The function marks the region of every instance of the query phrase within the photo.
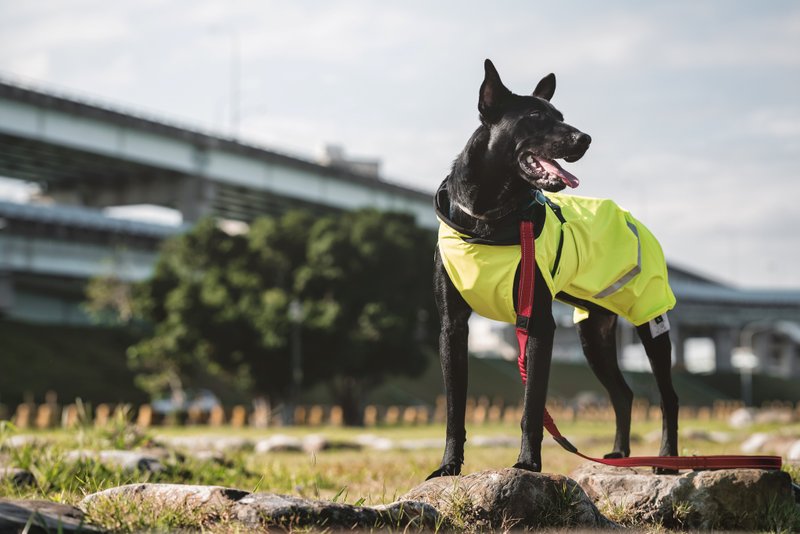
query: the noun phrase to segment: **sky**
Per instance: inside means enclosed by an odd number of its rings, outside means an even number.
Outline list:
[[[732,0],[651,2],[627,1],[511,1],[483,2],[361,1],[71,0],[0,0],[0,75],[226,135],[310,159],[327,143],[341,144],[351,156],[381,159],[384,178],[431,193],[443,179],[477,123],[477,98],[485,58],[492,58],[505,84],[516,93],[530,93],[542,76],[554,71],[559,84],[553,101],[571,124],[593,136],[592,147],[583,159],[567,167],[582,180],[576,194],[614,199],[654,231],[672,264],[743,287],[800,287],[800,9],[796,1],[745,2]],[[0,196],[25,198],[25,191],[0,183]]]

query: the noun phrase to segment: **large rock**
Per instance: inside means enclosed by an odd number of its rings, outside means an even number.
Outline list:
[[[290,530],[298,528],[323,527],[327,530],[350,529],[396,528],[404,531],[408,528],[415,530],[424,529],[434,530],[439,522],[439,513],[430,506],[420,502],[396,503],[376,507],[358,506],[307,499],[291,496],[262,493],[255,493],[242,498],[233,509],[233,517],[240,522],[251,527],[276,525]]]
[[[191,512],[196,517],[202,517],[204,522],[212,522],[221,517],[225,517],[254,529],[263,527],[278,526],[288,529],[318,527],[329,529],[350,529],[355,527],[367,529],[378,527],[435,529],[441,522],[436,510],[423,503],[405,502],[373,507],[358,506],[265,493],[254,493],[217,486],[201,486],[170,484],[132,484],[113,488],[87,496],[80,503],[81,508],[88,513],[106,508],[108,504],[123,503],[143,506],[150,509]]]
[[[489,470],[458,477],[441,477],[426,481],[401,497],[400,501],[418,501],[430,504],[446,517],[455,528],[523,529],[556,526],[565,526],[591,528],[616,526],[602,515],[576,482],[562,475],[534,473],[520,469],[508,468],[501,470]]]
[[[616,468],[588,463],[571,474],[598,507],[613,519],[626,524],[650,523],[672,528],[751,530],[756,529],[792,529],[800,526],[790,524],[799,517],[792,491],[790,476],[786,472],[748,469],[689,472],[682,475],[655,475],[648,471],[625,468]]]
[[[139,502],[157,503],[163,507],[174,509],[184,507],[195,510],[206,510],[213,513],[221,508],[228,508],[243,497],[247,496],[250,492],[219,486],[141,483],[139,484],[130,484],[112,488],[88,495],[80,503],[80,508],[87,511],[101,503],[110,501]]]
[[[25,532],[36,534],[55,532],[67,533],[76,532],[90,533],[102,532],[87,524],[83,512],[77,508],[67,505],[45,501],[0,498],[0,534],[7,534]]]

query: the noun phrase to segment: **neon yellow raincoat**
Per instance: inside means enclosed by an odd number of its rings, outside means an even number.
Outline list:
[[[560,292],[594,303],[623,317],[637,326],[645,323],[674,308],[675,298],[668,284],[666,263],[659,243],[643,224],[610,200],[548,193],[547,197],[560,208],[565,223],[561,222],[549,204],[545,206],[546,212],[544,227],[535,241],[536,263],[553,297]],[[514,280],[521,256],[520,245],[479,244],[466,241],[470,236],[453,229],[440,214],[438,246],[446,271],[457,289],[474,311],[487,318],[514,324],[517,316],[513,305]],[[575,322],[588,317],[588,311],[576,309]],[[563,243],[558,265],[554,264],[562,233]]]

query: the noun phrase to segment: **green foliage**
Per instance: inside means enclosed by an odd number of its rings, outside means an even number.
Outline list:
[[[321,220],[313,227],[309,241],[307,263],[298,270],[296,288],[307,304],[307,325],[312,348],[307,353],[307,376],[314,381],[327,378],[345,410],[345,420],[357,420],[357,398],[364,389],[379,384],[387,374],[417,376],[424,370],[434,331],[432,301],[430,288],[432,237],[428,232],[417,227],[410,216],[363,211]]]
[[[28,398],[40,403],[48,391],[55,390],[61,403],[66,403],[79,396],[88,402],[144,402],[148,397],[134,385],[134,375],[128,367],[126,360],[126,348],[137,341],[137,334],[132,328],[39,324],[0,319],[0,357],[3,367],[0,377],[0,402],[10,410]],[[0,418],[4,410],[0,404]]]
[[[88,314],[98,323],[121,324],[128,324],[134,316],[132,285],[115,274],[110,274],[103,276],[98,276],[90,279],[85,290],[87,300],[84,307]]]
[[[362,392],[380,383],[385,374],[416,375],[423,371],[432,340],[432,299],[430,295],[432,234],[416,226],[410,216],[368,210],[314,219],[304,212],[291,212],[278,219],[264,217],[254,222],[245,235],[226,235],[211,218],[200,222],[188,233],[166,242],[152,278],[133,289],[133,309],[153,326],[152,334],[128,350],[130,365],[139,372],[138,385],[154,394],[191,388],[230,389],[257,393],[276,399],[285,398],[291,391],[293,334],[302,342],[302,366],[303,386],[327,381],[345,404],[356,406]],[[291,302],[298,301],[301,313],[299,326],[289,319]]]

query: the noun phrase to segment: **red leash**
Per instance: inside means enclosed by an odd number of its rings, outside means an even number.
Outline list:
[[[590,461],[617,467],[652,467],[677,470],[686,469],[700,470],[746,468],[761,469],[781,469],[783,459],[779,456],[752,456],[730,455],[694,456],[689,457],[673,456],[648,456],[605,459],[589,457],[583,454],[561,434],[551,416],[545,407],[543,425],[557,442],[566,450]],[[520,225],[521,260],[518,294],[518,309],[516,332],[520,350],[518,365],[523,384],[527,382],[526,359],[526,350],[529,334],[529,323],[533,310],[533,300],[535,277],[535,235],[533,221],[523,220]]]

